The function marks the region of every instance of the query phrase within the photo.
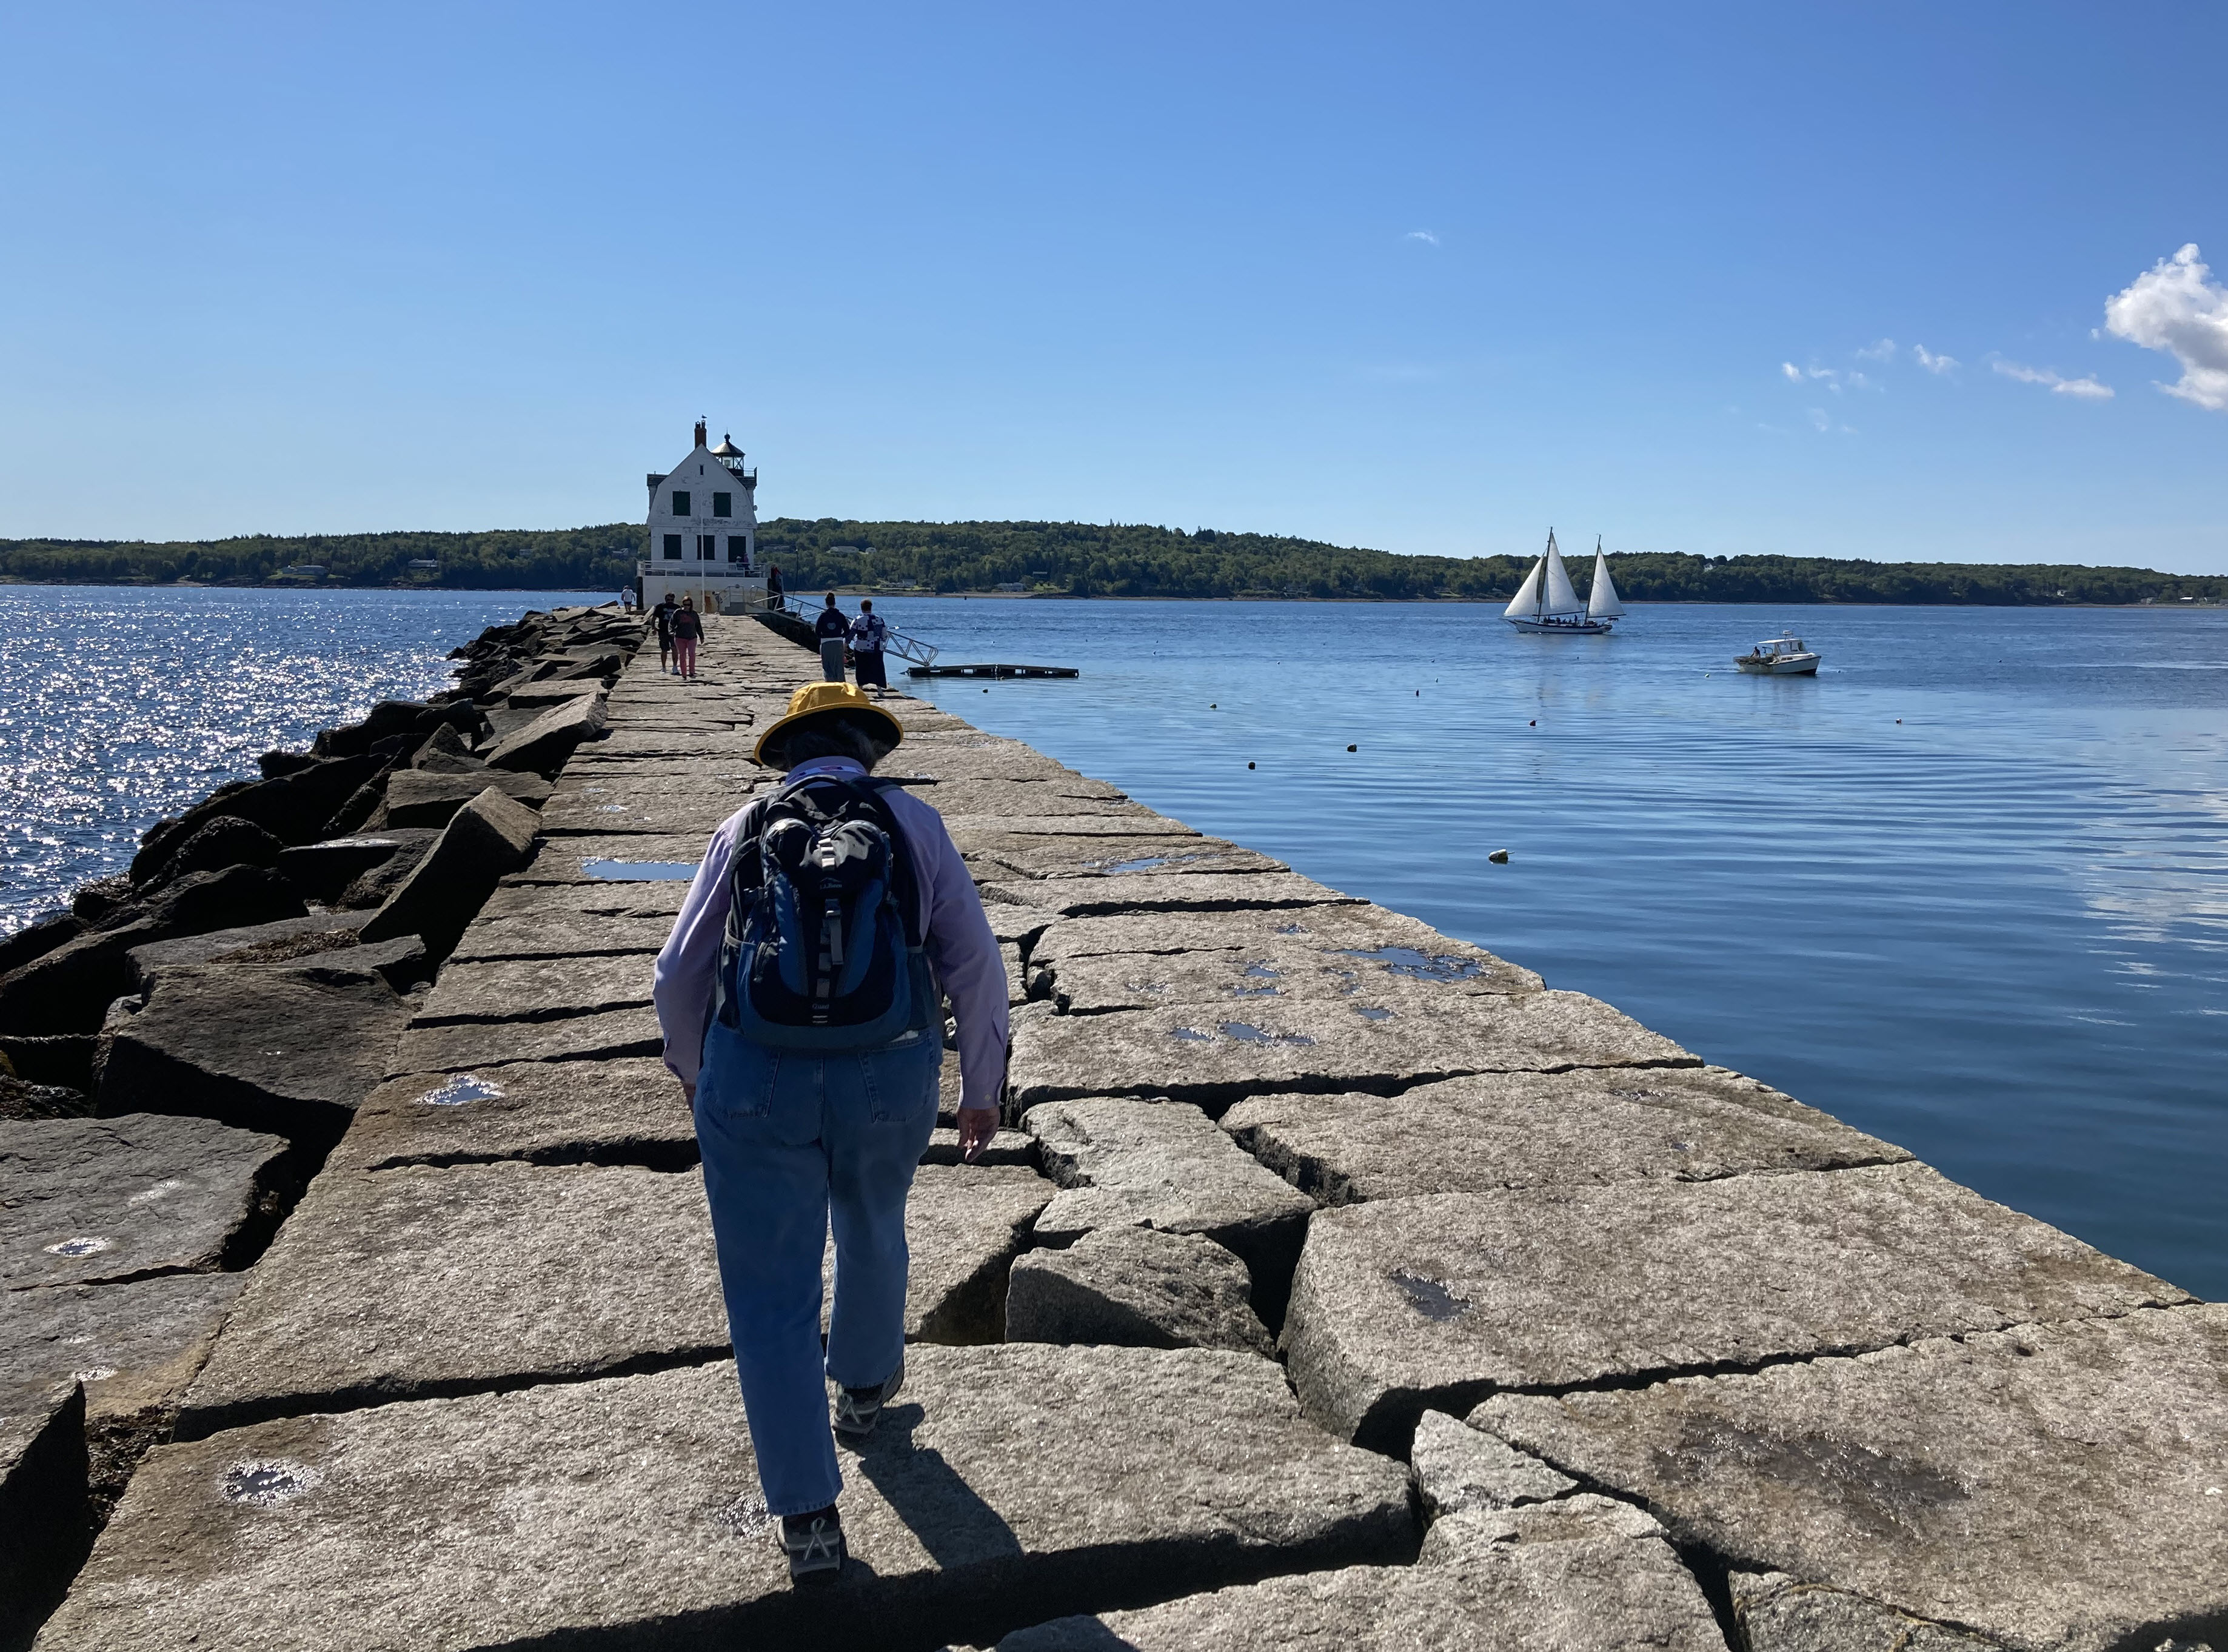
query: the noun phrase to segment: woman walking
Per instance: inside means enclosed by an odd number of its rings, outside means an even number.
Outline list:
[[[766,1509],[778,1519],[793,1580],[835,1578],[845,1561],[836,1438],[858,1445],[903,1384],[906,1193],[936,1122],[944,997],[956,1017],[963,1088],[958,1128],[964,1157],[976,1160],[998,1124],[1007,1038],[1007,989],[1001,957],[970,874],[935,809],[870,772],[903,736],[899,722],[850,683],[803,686],[755,746],[758,761],[787,772],[781,790],[736,813],[714,835],[656,969],[654,993],[669,1066],[692,1102],[739,1383]],[[831,1217],[836,1248],[834,1299],[823,1350],[821,1266]],[[823,912],[848,937],[851,968],[827,956]],[[827,1383],[837,1386],[831,1433]]]
[[[677,671],[686,680],[695,680],[698,645],[702,634],[702,620],[695,609],[693,598],[686,598],[671,617],[672,640]]]
[[[887,633],[887,624],[873,611],[872,599],[861,599],[860,616],[850,624],[848,633],[856,683],[862,690],[871,686],[876,689],[878,699],[887,693],[885,652]]]
[[[842,683],[846,676],[846,641],[849,628],[848,621],[838,607],[836,595],[832,592],[826,594],[825,606],[816,618],[816,629],[822,660],[824,681]]]
[[[656,635],[662,673],[669,673],[671,669],[672,642],[671,621],[675,608],[675,598],[669,590],[652,611],[652,618]]]

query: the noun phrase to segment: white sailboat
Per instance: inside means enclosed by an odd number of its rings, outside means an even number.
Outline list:
[[[1597,536],[1597,554],[1586,613],[1590,619],[1606,622],[1623,618],[1625,612],[1610,574],[1599,536]]]
[[[1503,619],[1520,631],[1548,633],[1586,635],[1609,632],[1613,618],[1623,611],[1617,604],[1613,586],[1604,586],[1607,566],[1597,553],[1596,595],[1606,595],[1610,611],[1605,616],[1593,615],[1577,595],[1560,556],[1554,534],[1551,528],[1545,553],[1528,573],[1519,591],[1504,611]]]

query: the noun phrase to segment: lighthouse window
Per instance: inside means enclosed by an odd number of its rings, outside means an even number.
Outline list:
[[[671,496],[671,514],[686,517],[691,514],[691,494],[685,490],[675,490]]]
[[[728,559],[731,563],[746,564],[748,560],[748,541],[745,535],[732,535],[728,541]]]
[[[682,536],[677,534],[669,534],[663,536],[663,554],[665,560],[681,560]]]
[[[732,516],[732,494],[725,491],[717,491],[713,494],[713,515],[716,518],[724,518]]]

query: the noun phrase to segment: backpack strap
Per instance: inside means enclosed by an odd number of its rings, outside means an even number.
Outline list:
[[[836,786],[867,803],[883,823],[892,848],[893,897],[897,902],[908,947],[917,951],[925,946],[920,906],[920,890],[908,837],[881,793],[901,788],[899,782],[840,773],[822,773],[785,782],[768,801],[784,801],[814,785]],[[753,836],[753,863],[756,859]]]

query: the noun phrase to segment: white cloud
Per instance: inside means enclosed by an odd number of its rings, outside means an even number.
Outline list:
[[[1800,385],[1803,381],[1803,373],[1790,362],[1782,362],[1782,372],[1789,381]]]
[[[1893,359],[1898,348],[1892,339],[1883,338],[1871,345],[1859,349],[1853,353],[1861,359],[1884,362]]]
[[[1914,344],[1912,350],[1915,361],[1930,373],[1941,375],[1956,368],[1959,364],[1956,359],[1947,355],[1930,352],[1923,345]]]
[[[1833,419],[1824,408],[1813,407],[1808,410],[1809,418],[1814,428],[1822,434],[1832,428]]]
[[[1441,244],[1439,237],[1435,234],[1427,230],[1419,229],[1407,233],[1404,239],[1423,242],[1435,247]]]
[[[2179,382],[2158,387],[2167,393],[2212,411],[2228,411],[2228,289],[2212,280],[2196,243],[2183,246],[2171,259],[2162,259],[2105,304],[2106,324],[2112,334],[2142,347],[2173,355],[2183,371]]]
[[[2046,386],[2055,394],[2069,395],[2079,399],[2103,400],[2114,398],[2115,391],[2091,376],[2070,381],[2052,369],[2031,367],[1999,358],[1990,360],[1990,367],[1998,374],[2020,381]]]

